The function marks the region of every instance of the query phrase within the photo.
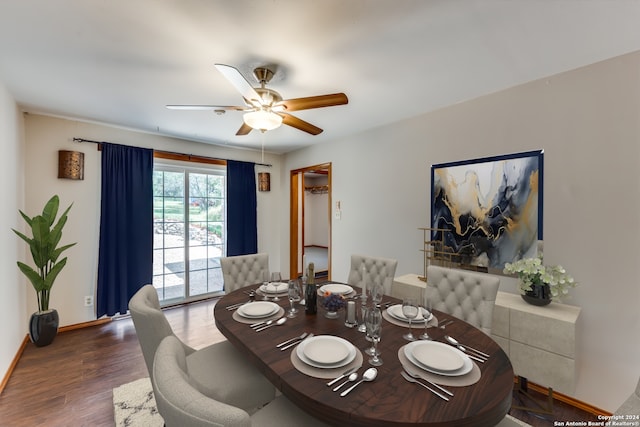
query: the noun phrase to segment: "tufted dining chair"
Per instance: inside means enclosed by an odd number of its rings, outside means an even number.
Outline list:
[[[268,254],[264,253],[244,255],[225,257],[221,258],[221,266],[223,277],[225,291],[229,293],[241,287],[262,283],[264,275],[269,273],[269,261]]]
[[[450,314],[480,329],[487,334],[490,334],[494,307],[500,281],[498,277],[464,270],[447,268],[433,265],[428,265],[427,270],[427,278],[426,297],[430,298],[434,309]]]
[[[206,396],[200,392],[195,384],[197,376],[191,370],[185,354],[184,347],[176,337],[168,336],[160,344],[154,358],[152,384],[158,412],[162,416],[166,427],[202,427],[215,426],[238,427],[301,427],[319,427],[325,425],[302,410],[281,395],[252,414],[225,401]]]
[[[351,257],[351,265],[347,283],[352,286],[362,286],[363,276],[362,270],[364,266],[368,282],[378,283],[383,285],[385,295],[391,295],[391,289],[397,266],[397,260],[353,254]]]
[[[186,363],[194,379],[192,384],[204,395],[221,400],[251,412],[275,398],[275,387],[227,340],[196,350],[185,344],[177,338],[160,307],[157,291],[152,285],[145,285],[129,300],[129,309],[143,354],[151,378],[153,381],[153,364],[155,353],[162,340],[169,336],[175,337],[185,355]]]

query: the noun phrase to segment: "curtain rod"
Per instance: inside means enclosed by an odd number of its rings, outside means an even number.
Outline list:
[[[192,157],[210,160],[217,161],[226,161],[229,159],[223,159],[219,158],[188,154],[176,152],[158,150],[154,150],[154,151],[162,154],[180,156],[186,156],[190,158]],[[74,137],[73,140],[75,142],[85,142],[97,144],[107,143],[103,141],[97,141]],[[268,167],[272,167],[272,165],[263,163],[254,162],[256,165]]]

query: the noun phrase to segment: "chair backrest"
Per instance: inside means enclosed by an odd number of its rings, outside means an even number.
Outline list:
[[[129,311],[133,321],[136,332],[150,376],[152,378],[153,362],[155,353],[161,341],[168,336],[175,336],[171,327],[160,307],[157,291],[152,285],[145,285],[135,293],[129,302]],[[186,352],[190,353],[194,350],[183,344]]]
[[[391,295],[391,289],[397,266],[397,260],[353,254],[351,257],[351,265],[347,283],[352,286],[362,286],[363,280],[363,266],[366,273],[366,278],[368,283],[375,283],[383,285],[385,295]]]
[[[162,340],[154,357],[152,383],[158,411],[163,418],[166,427],[205,427],[214,426],[247,427],[252,426],[249,414],[241,409],[218,401],[204,395],[197,390],[189,374],[184,349],[180,341],[176,337],[170,336]]]
[[[226,257],[221,258],[221,266],[223,277],[225,291],[230,292],[242,287],[262,283],[263,279],[263,274],[268,274],[269,270],[269,261],[268,254],[264,253]]]
[[[427,278],[426,297],[430,298],[434,309],[445,312],[463,320],[480,329],[487,334],[491,333],[492,316],[500,281],[498,277],[464,270],[447,268],[433,265],[428,265],[427,270]]]

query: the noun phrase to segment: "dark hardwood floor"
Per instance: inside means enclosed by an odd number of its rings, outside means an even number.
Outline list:
[[[39,348],[29,343],[0,397],[0,427],[67,426],[114,426],[112,388],[148,376],[131,318],[125,317],[104,324],[60,333],[50,346]],[[198,348],[224,339],[215,326],[213,315],[215,299],[164,310],[177,336],[191,346]],[[522,411],[511,410],[512,415],[534,426],[552,426],[555,420],[568,421],[582,421],[597,420],[596,416],[557,401],[554,405],[554,414],[545,418]],[[534,396],[544,403],[545,396],[532,392]],[[519,398],[514,393],[514,403]]]

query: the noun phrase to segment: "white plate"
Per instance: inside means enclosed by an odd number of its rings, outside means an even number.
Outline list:
[[[460,376],[469,373],[473,367],[473,363],[469,357],[459,350],[446,344],[434,341],[416,341],[408,344],[404,347],[405,356],[415,365],[420,368],[435,374],[446,376]],[[424,347],[417,352],[419,353],[423,352],[426,353],[432,350],[437,353],[437,356],[432,357],[430,363],[435,365],[446,366],[446,362],[436,360],[436,357],[458,357],[462,359],[463,363],[459,369],[451,370],[442,370],[432,366],[428,366],[416,358],[414,354],[415,347]]]
[[[356,348],[349,342],[339,337],[328,335],[320,335],[302,341],[296,348],[297,355],[306,364],[319,368],[337,368],[351,363],[356,358]]]
[[[273,282],[266,285],[262,285],[260,288],[261,291],[265,293],[272,293],[270,294],[287,292],[288,288],[288,283],[282,282]]]
[[[270,316],[274,314],[279,310],[280,306],[272,302],[264,301],[256,301],[245,304],[241,306],[237,309],[238,314],[244,317],[249,318],[261,318]]]
[[[327,284],[319,287],[319,291],[323,294],[327,292],[340,295],[345,295],[349,294],[354,291],[351,286],[340,284]]]
[[[404,322],[408,322],[408,318],[406,318],[402,312],[402,304],[397,304],[387,308],[387,313],[392,317],[396,319]],[[423,323],[425,319],[423,316],[426,311],[427,310],[421,309],[418,314],[416,318],[412,320],[412,323]],[[434,315],[430,314],[427,320],[431,320]]]

